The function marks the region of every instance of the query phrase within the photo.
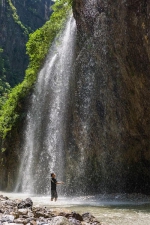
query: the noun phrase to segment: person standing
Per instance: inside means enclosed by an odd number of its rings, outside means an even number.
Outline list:
[[[58,185],[56,184],[64,184],[64,182],[57,182],[56,178],[56,174],[55,173],[51,173],[51,201],[55,200],[56,202],[58,197],[56,186]]]

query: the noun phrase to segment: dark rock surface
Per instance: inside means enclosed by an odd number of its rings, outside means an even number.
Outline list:
[[[17,207],[19,208],[17,209],[31,208],[32,210],[33,203],[31,199],[29,198],[28,198],[25,200],[20,202]]]
[[[4,62],[5,73],[0,64],[0,78],[4,73],[8,82],[13,86],[17,84],[23,80],[24,76],[28,63],[28,58],[26,54],[26,43],[28,39],[28,35],[24,35],[24,30],[15,21],[13,17],[13,12],[7,0],[0,1],[0,46],[3,50],[3,52],[0,56],[0,63],[2,59]],[[34,31],[41,26],[48,20],[51,13],[50,7],[51,5],[51,0],[42,0],[44,1],[36,0],[38,1],[30,0],[23,1],[17,0],[10,0],[16,9],[17,14],[21,23],[28,29],[30,33]]]
[[[70,181],[68,192],[72,188],[80,186],[80,190],[85,193],[92,192],[137,192],[150,193],[150,175],[149,171],[150,167],[150,100],[150,28],[150,2],[147,0],[143,1],[97,0],[74,0],[73,8],[74,14],[77,24],[78,35],[77,40],[77,48],[74,72],[76,77],[71,82],[72,87],[70,101],[70,110],[69,114],[70,118],[68,128],[68,147],[66,152],[67,158],[67,180]],[[76,169],[78,175],[74,176],[74,168]]]
[[[95,218],[88,213],[85,213],[83,216],[75,212],[68,214],[64,212],[54,211],[53,209],[49,209],[45,207],[35,207],[31,208],[33,203],[31,199],[19,200],[11,200],[2,196],[0,196],[0,210],[1,208],[0,215],[0,224],[5,225],[15,225],[19,224],[28,225],[76,225],[89,225],[87,224],[96,225],[100,225],[102,224],[95,219],[97,218]],[[65,215],[70,215],[68,219],[68,216]],[[19,208],[22,207],[21,209]]]

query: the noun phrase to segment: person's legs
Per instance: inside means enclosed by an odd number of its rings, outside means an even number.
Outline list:
[[[57,196],[57,191],[55,191],[55,199],[54,197],[55,201],[57,201],[58,195]]]
[[[57,201],[58,195],[57,196],[57,191],[53,190],[51,190],[51,201],[54,201],[52,200]]]
[[[53,190],[51,190],[51,200],[52,202],[55,197],[55,191]]]

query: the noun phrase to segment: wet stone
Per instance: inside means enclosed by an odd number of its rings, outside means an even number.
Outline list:
[[[49,225],[73,225],[73,223],[72,222],[68,222],[70,221],[66,218],[61,216],[59,216],[52,218],[52,219],[49,223]]]
[[[75,212],[72,212],[71,214],[73,218],[77,219],[75,220],[83,221],[83,219],[81,215]]]
[[[14,220],[14,216],[10,215],[3,215],[1,218],[2,223],[3,222],[7,222],[12,223]]]
[[[22,224],[25,224],[26,221],[24,220],[26,219],[20,218],[16,219],[13,221],[16,223]]]
[[[26,215],[28,212],[28,210],[26,209],[18,209],[19,216],[20,215]]]
[[[33,204],[32,200],[29,198],[25,199],[27,200],[21,201],[18,205],[18,209],[27,208],[32,208]]]
[[[9,206],[13,206],[13,207],[17,205],[15,201],[9,200],[8,200],[4,203],[7,204]]]
[[[37,222],[33,220],[31,220],[30,223],[32,225],[37,225]]]
[[[30,211],[29,213],[28,211],[28,216],[30,217],[34,217],[34,214]]]
[[[90,213],[85,213],[81,215],[83,216],[82,217],[84,221],[89,222],[93,221],[93,217],[94,218]]]
[[[81,222],[80,221],[75,219],[76,218],[69,218],[69,222],[70,222],[74,225],[81,225]]]

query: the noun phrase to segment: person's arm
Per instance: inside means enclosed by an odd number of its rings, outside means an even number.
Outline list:
[[[64,184],[64,182],[56,182],[56,184]]]

